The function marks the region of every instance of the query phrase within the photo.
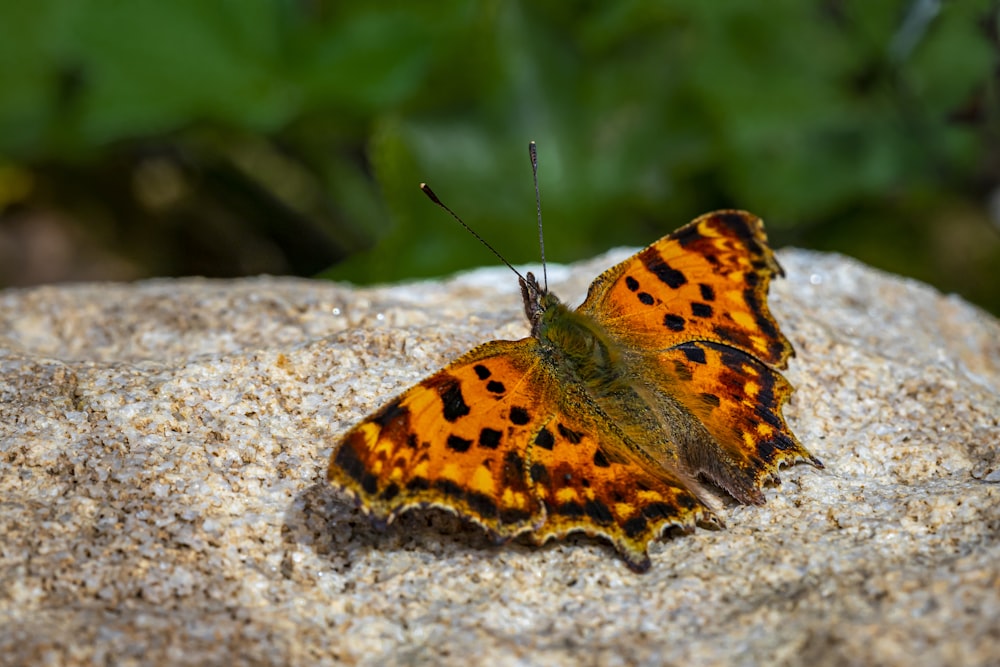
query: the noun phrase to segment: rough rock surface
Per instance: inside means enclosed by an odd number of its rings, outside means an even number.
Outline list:
[[[996,665],[1000,644],[1000,323],[960,300],[840,257],[790,250],[778,254],[789,276],[772,286],[772,309],[799,352],[787,374],[797,390],[786,412],[793,430],[828,468],[788,468],[763,507],[726,506],[726,528],[653,544],[651,572],[633,575],[607,544],[581,537],[536,548],[520,542],[493,547],[479,530],[442,513],[411,513],[382,533],[324,486],[324,468],[336,436],[367,412],[466,349],[493,337],[521,337],[525,331],[516,283],[504,269],[481,270],[445,281],[366,289],[270,277],[238,281],[166,280],[127,285],[84,285],[0,291],[0,664],[470,664],[787,664]],[[550,270],[555,292],[578,301],[596,272],[627,255],[620,251],[568,269]]]

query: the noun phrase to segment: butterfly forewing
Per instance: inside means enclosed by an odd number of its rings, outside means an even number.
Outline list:
[[[595,281],[579,310],[597,319],[616,339],[636,349],[659,350],[692,340],[713,341],[737,348],[769,364],[783,366],[793,349],[781,332],[765,304],[770,277],[782,272],[769,248],[760,218],[741,211],[719,211],[699,218],[608,270]]]

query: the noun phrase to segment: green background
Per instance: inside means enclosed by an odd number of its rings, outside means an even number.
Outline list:
[[[413,2],[46,0],[0,4],[0,285],[83,279],[129,279],[155,275],[288,273],[372,282],[444,274],[462,267],[495,263],[491,255],[418,191],[423,180],[513,263],[537,260],[534,195],[525,144],[537,140],[549,261],[571,262],[619,245],[644,245],[701,213],[723,207],[747,208],[765,218],[773,243],[842,252],[895,272],[915,276],[1000,313],[1000,41],[1000,2],[984,1],[779,0],[772,2]]]

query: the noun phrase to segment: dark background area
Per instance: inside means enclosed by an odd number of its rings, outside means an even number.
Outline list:
[[[75,280],[127,280],[151,276],[276,274],[317,275],[364,282],[440,274],[497,261],[417,190],[423,180],[514,263],[538,259],[528,141],[537,140],[549,261],[569,262],[621,245],[643,246],[702,212],[725,207],[747,208],[765,218],[773,243],[846,253],[878,267],[922,279],[1000,314],[1000,1],[779,0],[771,3],[469,1],[346,3],[298,0],[0,1],[0,287]]]

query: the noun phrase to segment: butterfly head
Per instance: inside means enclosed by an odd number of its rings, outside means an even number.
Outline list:
[[[524,306],[525,314],[531,326],[532,336],[538,337],[546,317],[546,313],[552,313],[554,308],[561,305],[561,301],[553,294],[539,284],[533,273],[527,272],[525,276],[519,279]]]

